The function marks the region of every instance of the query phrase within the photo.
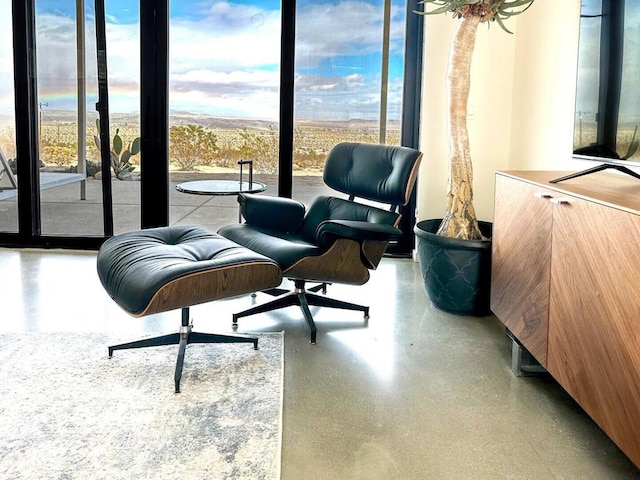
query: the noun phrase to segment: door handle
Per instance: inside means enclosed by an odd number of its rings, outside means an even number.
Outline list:
[[[535,197],[545,199],[551,199],[552,197],[552,195],[548,193],[542,192],[538,192],[534,193],[534,195]]]

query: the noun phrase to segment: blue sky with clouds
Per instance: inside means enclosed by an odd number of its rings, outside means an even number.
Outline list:
[[[243,1],[173,0],[170,5],[170,109],[213,115],[277,119],[279,98],[280,22],[280,2],[273,0]],[[379,107],[383,0],[343,0],[323,1],[297,0],[296,118],[322,120],[377,119]],[[47,101],[50,109],[75,109],[75,0],[37,0],[38,66],[40,101]],[[111,112],[138,111],[139,47],[138,2],[128,0],[105,0],[107,15],[107,43]],[[392,9],[389,96],[389,119],[399,118],[401,96],[405,1],[394,0]],[[86,0],[88,105],[95,100],[95,41],[93,1]],[[0,103],[13,86],[0,78]],[[10,2],[1,2],[0,14],[10,14]],[[11,59],[6,43],[0,58]]]

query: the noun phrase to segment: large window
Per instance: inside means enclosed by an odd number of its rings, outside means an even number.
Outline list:
[[[348,141],[400,145],[400,119],[402,99],[406,2],[386,0],[322,2],[306,0],[298,0],[296,31],[295,128],[293,162],[294,196],[305,202],[326,189],[320,177],[327,153],[336,143]]]
[[[40,206],[42,214],[42,233],[58,235],[102,235],[102,225],[99,205],[100,199],[87,201],[86,184],[84,180],[87,127],[86,103],[86,73],[85,69],[86,49],[84,5],[71,0],[37,0],[35,6],[37,83],[38,163],[40,186]],[[92,191],[89,196],[92,200],[97,194]],[[57,187],[74,184],[68,188]],[[95,72],[92,76],[95,81]]]
[[[173,224],[198,224],[212,230],[239,219],[236,196],[193,195],[177,191],[176,185],[196,179],[239,179],[241,167],[247,182],[251,163],[253,180],[267,185],[267,194],[297,197],[305,202],[325,189],[321,175],[325,154],[340,141],[360,141],[417,146],[403,138],[403,126],[417,122],[405,120],[407,92],[416,97],[418,74],[406,74],[408,50],[419,72],[418,28],[406,26],[419,15],[406,15],[418,6],[394,0],[319,1],[239,0],[154,0],[135,2],[114,0],[27,0],[13,3],[16,30],[3,29],[2,66],[6,71],[0,80],[0,143],[8,162],[18,156],[18,187],[2,197],[7,188],[0,191],[0,244],[62,246],[94,248],[110,235],[141,228]],[[105,111],[104,91],[108,96],[110,135],[99,142],[97,103]],[[13,72],[19,85],[13,103]],[[111,158],[103,162],[97,143]],[[405,39],[413,35],[413,51]],[[17,107],[22,115],[11,118]],[[416,102],[408,110],[418,111]]]
[[[37,158],[21,157],[20,162],[33,162],[38,175],[37,203],[34,207],[38,221],[34,226],[38,236],[67,237],[103,237],[105,233],[99,151],[96,103],[98,79],[96,37],[96,16],[93,1],[75,0],[34,0],[35,82],[36,94],[33,132]],[[115,150],[116,136],[124,145],[115,156],[119,158],[113,165],[113,214],[116,232],[126,231],[140,224],[139,203],[139,187],[136,183],[120,184],[126,173],[140,174],[136,156],[132,156],[125,167],[118,164],[124,153],[139,134],[140,99],[139,94],[139,26],[136,7],[107,1],[106,32],[111,100],[111,139],[107,148]],[[7,59],[1,64],[11,71],[1,77],[9,86],[12,79],[11,48],[6,48]],[[4,202],[17,206],[17,190],[4,189],[0,196],[14,197]],[[0,231],[12,231],[6,225],[9,216],[2,213]],[[12,46],[11,30],[3,29],[3,35],[9,36],[1,45]],[[8,158],[15,157],[15,148],[5,147]],[[1,127],[10,130],[11,125]]]
[[[0,29],[0,231],[13,232],[18,232],[17,187],[15,161],[16,156],[15,133],[14,87],[13,66],[11,16],[11,2],[0,2],[0,14],[5,20],[5,28]]]
[[[269,193],[275,195],[278,169],[280,68],[281,11],[279,1],[267,0],[226,2],[172,1],[171,5],[170,26],[170,89],[169,142],[171,189],[170,223],[199,224],[214,230],[225,224],[238,221],[238,206],[235,195],[204,196],[175,192],[174,184],[205,179],[238,180],[240,171],[239,161],[251,160],[253,179],[268,184]],[[249,164],[242,164],[244,181],[249,178]]]

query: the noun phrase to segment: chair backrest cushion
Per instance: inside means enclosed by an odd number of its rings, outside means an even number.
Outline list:
[[[419,151],[406,147],[360,143],[340,143],[331,150],[326,160],[323,176],[324,182],[333,189],[349,195],[392,205],[404,205],[408,202],[416,177],[421,155]]]

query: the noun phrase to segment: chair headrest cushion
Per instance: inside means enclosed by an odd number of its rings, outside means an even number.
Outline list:
[[[333,189],[357,197],[393,205],[403,205],[408,203],[416,176],[422,153],[414,149],[406,147],[363,143],[340,143],[333,148],[329,154],[326,161],[323,176],[324,182]]]

